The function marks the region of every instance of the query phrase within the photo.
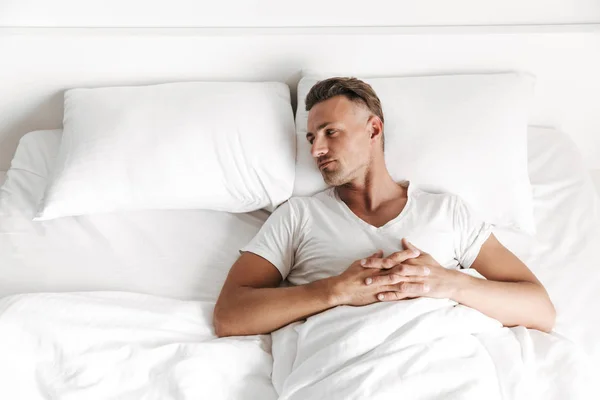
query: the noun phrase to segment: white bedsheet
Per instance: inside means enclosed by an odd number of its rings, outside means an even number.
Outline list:
[[[593,170],[589,171],[591,172],[592,179],[596,188],[598,195],[600,195],[600,169],[596,169],[598,170]]]
[[[124,399],[249,398],[265,399],[276,398],[262,385],[270,381],[269,336],[218,339],[213,335],[210,315],[221,284],[240,247],[258,230],[265,215],[236,215],[195,211],[133,213],[65,219],[36,224],[31,222],[35,202],[43,188],[45,175],[19,174],[14,170],[11,184],[3,187],[1,211],[11,218],[0,219],[0,297],[12,293],[35,291],[129,290],[183,298],[179,300],[129,293],[24,294],[0,299],[0,398],[100,399],[112,391]],[[534,195],[534,210],[538,234],[532,237],[509,231],[496,231],[499,239],[526,262],[546,286],[559,312],[556,331],[572,340],[600,363],[600,262],[598,258],[598,206],[591,181],[574,146],[566,136],[550,129],[529,129],[529,165]],[[518,330],[502,330],[507,345],[488,346],[500,356],[526,339],[527,349],[544,351],[544,340],[538,342],[534,333],[522,331],[519,337],[507,334]],[[47,168],[61,133],[55,132],[43,139],[41,134],[32,144],[30,157]],[[562,367],[558,360],[563,345],[556,345],[557,352],[544,359],[536,359],[547,375],[560,382]],[[198,268],[199,261],[211,265],[211,269]],[[202,257],[211,250],[211,258]]]
[[[379,303],[364,307],[338,307],[309,318],[306,322],[290,325],[273,333],[273,351],[274,363],[273,382],[281,400],[326,400],[391,399],[404,398],[414,400],[423,399],[500,400],[505,399],[542,400],[591,399],[598,394],[594,390],[597,373],[591,366],[590,360],[566,339],[522,327],[504,328],[501,323],[473,309],[447,299],[420,298],[401,302]]]
[[[533,237],[506,231],[497,231],[497,236],[528,265],[545,286],[557,310],[557,322],[554,330],[577,343],[600,364],[600,287],[600,202],[589,173],[585,166],[575,145],[566,134],[547,128],[530,128],[528,140],[529,150],[529,171],[533,192],[537,234]]]
[[[0,300],[0,398],[8,400],[36,400],[40,399],[83,400],[170,400],[200,399],[221,400],[257,399],[268,400],[277,398],[269,377],[272,366],[269,336],[254,336],[216,339],[212,327],[213,302],[185,301],[132,293],[106,292],[98,293],[32,294],[10,296]]]

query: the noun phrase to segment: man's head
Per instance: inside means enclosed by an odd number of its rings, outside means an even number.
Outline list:
[[[325,182],[329,185],[338,186],[345,184],[365,174],[375,159],[383,160],[384,141],[383,130],[384,119],[380,100],[370,85],[358,79],[337,77],[320,81],[312,87],[306,98],[306,111],[309,111],[307,129],[307,139],[311,145],[311,153],[318,165]]]

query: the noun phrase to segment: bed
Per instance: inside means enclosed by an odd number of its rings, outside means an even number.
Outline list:
[[[0,286],[0,367],[2,397],[30,399],[185,399],[189,398],[238,399],[305,398],[301,389],[282,395],[284,376],[283,357],[274,359],[272,338],[268,335],[216,338],[212,324],[212,309],[226,273],[237,256],[237,251],[256,233],[269,214],[265,210],[237,214],[213,211],[145,211],[74,217],[39,223],[31,221],[49,174],[49,165],[57,153],[62,130],[31,132],[22,138],[0,193],[0,269],[4,278]],[[552,128],[528,127],[528,164],[533,193],[536,236],[529,236],[509,229],[496,231],[500,240],[528,264],[547,288],[558,310],[558,319],[554,332],[546,337],[528,333],[524,328],[504,328],[506,333],[522,339],[523,358],[517,367],[507,357],[500,398],[518,398],[527,391],[513,382],[518,374],[530,374],[530,381],[541,378],[543,383],[525,397],[546,399],[589,398],[595,368],[600,362],[600,343],[597,339],[600,316],[595,310],[600,304],[600,265],[596,257],[599,232],[598,197],[591,178],[574,144],[564,133]],[[195,264],[209,248],[219,247],[212,269],[200,276]],[[364,380],[349,398],[363,398],[373,391]],[[493,344],[497,357],[514,350],[507,341]],[[89,288],[78,285],[85,276],[90,283]],[[465,377],[465,372],[453,371],[450,376]],[[310,398],[334,398],[314,393]],[[185,288],[174,282],[189,281]],[[281,351],[281,339],[275,345]]]
[[[596,399],[600,358],[600,264],[597,247],[600,242],[600,143],[599,128],[600,61],[598,24],[559,25],[283,27],[88,28],[0,28],[0,222],[0,398],[13,399],[331,399],[398,398],[394,385],[407,383],[399,392],[408,398]],[[249,212],[202,210],[139,210],[34,221],[58,156],[66,124],[64,94],[67,89],[182,82],[230,81],[286,83],[297,116],[302,114],[301,100],[295,98],[300,78],[308,72],[376,77],[495,73],[518,70],[536,74],[535,91],[523,131],[527,140],[526,174],[530,182],[535,235],[509,229],[495,230],[500,241],[527,263],[547,289],[558,311],[555,329],[550,336],[522,328],[505,328],[447,302],[421,303],[413,311],[413,345],[407,351],[440,350],[414,363],[399,341],[388,342],[396,348],[368,348],[367,335],[382,335],[398,327],[386,325],[374,331],[366,324],[347,325],[350,316],[344,308],[270,335],[216,338],[212,322],[214,304],[231,265],[269,216],[269,207]],[[294,353],[299,334],[326,323],[348,340],[331,340],[322,351]],[[414,340],[416,336],[427,336],[427,318],[418,318],[429,311],[460,317],[465,324],[447,323],[442,333],[459,341]],[[366,362],[356,366],[342,357],[354,354],[336,350],[353,343],[360,347]],[[90,112],[90,127],[107,122]],[[355,49],[370,49],[377,57],[366,57]],[[377,311],[384,317],[389,310],[382,307]],[[385,357],[396,350],[399,357]]]

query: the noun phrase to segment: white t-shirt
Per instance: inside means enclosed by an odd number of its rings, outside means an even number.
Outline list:
[[[445,268],[469,268],[492,231],[492,226],[476,218],[465,202],[455,195],[429,193],[409,185],[406,205],[398,216],[379,228],[371,225],[358,217],[337,195],[333,187],[327,189],[310,197],[293,197],[274,211],[251,242],[239,251],[255,253],[272,263],[280,272],[283,278],[293,285],[303,285],[324,278],[338,275],[348,268],[352,262],[370,255],[380,249],[384,251],[384,256],[403,249],[401,239],[405,237],[418,248],[428,253]]]

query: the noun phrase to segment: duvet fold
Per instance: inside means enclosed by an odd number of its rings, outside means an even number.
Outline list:
[[[498,321],[470,308],[448,299],[418,298],[394,302],[378,303],[362,307],[341,306],[311,317],[307,320],[289,325],[273,333],[273,348],[274,366],[272,379],[280,400],[393,399],[529,399],[560,400],[590,398],[592,370],[586,357],[569,341],[557,336],[522,327],[506,328]]]

